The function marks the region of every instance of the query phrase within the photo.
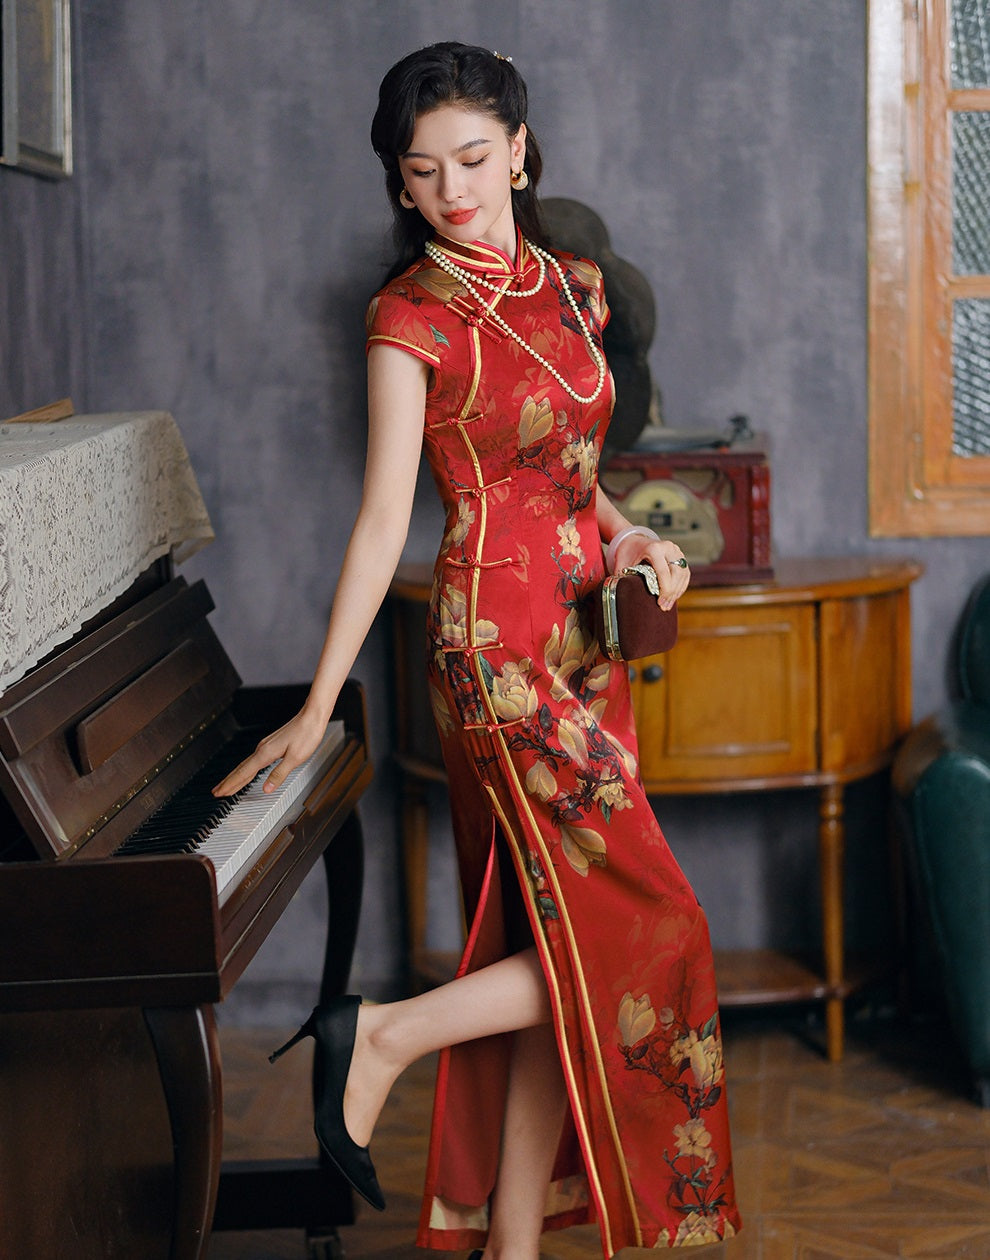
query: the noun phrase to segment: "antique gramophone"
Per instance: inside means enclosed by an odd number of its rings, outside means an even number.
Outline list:
[[[721,429],[673,430],[662,423],[659,391],[654,384],[646,357],[655,332],[655,302],[647,280],[631,263],[612,252],[607,229],[598,215],[583,203],[563,198],[548,198],[541,203],[551,240],[559,248],[595,260],[602,269],[611,318],[604,334],[605,349],[616,386],[616,404],[603,455],[600,482],[628,519],[677,541],[691,565],[696,583],[704,585],[743,583],[772,577],[770,550],[770,476],[765,440],[752,432],[745,416],[735,416]]]

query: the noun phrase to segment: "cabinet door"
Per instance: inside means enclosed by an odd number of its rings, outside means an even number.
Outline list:
[[[822,601],[821,610],[822,765],[827,772],[864,774],[873,765],[884,764],[910,723],[910,637],[908,592],[897,591],[856,598]]]
[[[680,610],[678,643],[670,654],[636,663],[633,696],[639,734],[642,774],[649,792],[704,788],[705,783],[724,789],[730,782],[747,780],[745,787],[759,787],[760,781],[814,773],[817,760],[817,679],[814,605],[805,604]]]

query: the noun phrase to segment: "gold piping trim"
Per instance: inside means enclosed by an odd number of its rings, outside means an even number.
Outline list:
[[[474,370],[464,403],[458,417],[462,423],[466,422],[468,413],[474,401],[480,380],[481,370],[481,355],[480,334],[477,326],[469,326],[471,341],[472,356],[474,363]]]
[[[532,256],[521,233],[517,229],[516,238],[516,247],[518,259],[518,268],[514,266],[510,258],[495,246],[490,246],[482,242],[473,242],[469,245],[464,245],[437,234],[432,243],[455,263],[487,272],[497,271],[511,280],[517,273],[521,275],[532,261]]]
[[[576,985],[580,992],[586,1026],[594,1032],[595,1026],[583,973],[580,968],[573,932],[555,873],[540,832],[521,787],[507,747],[499,732],[497,737],[502,750],[502,764],[515,791],[518,806],[528,817],[544,858],[544,868],[556,891],[558,908],[562,913],[561,921],[567,936]],[[590,1036],[599,1085],[636,1235],[637,1245],[642,1246],[642,1234],[626,1163],[623,1157],[597,1037]],[[611,1237],[600,1179],[588,1133],[587,1119],[582,1114],[580,1124],[586,1140],[586,1160],[595,1170],[589,1177],[597,1188],[596,1200],[600,1211],[599,1223],[611,1246]],[[470,330],[475,368],[468,394],[461,412],[463,418],[474,399],[480,378],[482,358],[479,329],[471,325]],[[477,611],[477,599],[481,570],[477,567],[472,574],[469,642],[473,643]],[[497,720],[477,659],[477,652],[471,655],[472,671],[487,710]],[[474,468],[478,485],[484,485],[480,461],[464,427],[458,429]],[[476,554],[480,559],[483,551],[487,520],[487,501],[483,495],[480,499],[481,516]],[[529,898],[529,883],[524,871],[522,883]],[[534,931],[534,940],[542,935]],[[505,816],[498,808],[500,820]]]
[[[475,556],[479,563],[472,571],[470,606],[468,615],[470,619],[469,634],[469,644],[476,648],[475,630],[477,618],[477,602],[481,571],[480,564],[484,548],[487,519],[487,504],[483,495],[479,500],[481,510]],[[480,379],[482,362],[479,328],[471,326],[470,333],[474,370],[471,383],[460,414],[462,422],[474,401]],[[477,454],[463,424],[458,431],[475,472],[476,482],[479,486],[485,483]],[[478,670],[475,652],[471,658],[473,671],[483,694],[488,694]]]
[[[482,561],[476,556],[470,559],[459,560],[446,555],[443,560],[444,564],[457,568],[483,569],[500,568],[515,564],[518,565],[524,562],[508,557],[493,561]]]
[[[368,337],[367,342],[369,347],[373,344],[391,345],[409,352],[438,368],[443,365],[439,355],[431,355],[418,344],[409,342],[396,337],[383,334],[374,334]]]
[[[580,1103],[578,1087],[572,1067],[572,1053],[562,1012],[562,1001],[555,971],[542,931],[534,931],[534,942],[540,955],[545,977],[549,977],[552,985],[555,1025],[565,1049],[562,1066],[567,1078],[572,1114],[580,1131],[582,1148],[587,1157],[593,1150],[586,1117]],[[609,1255],[613,1251],[611,1227],[596,1159],[588,1159],[587,1174],[597,1213],[597,1222],[605,1235]],[[522,892],[529,903],[536,923],[540,923],[540,915],[527,873],[522,868],[517,838],[516,845],[508,845],[516,869]],[[491,786],[485,783],[485,788],[491,799],[493,808],[508,837],[515,834]],[[642,1237],[636,1220],[637,1241]]]
[[[579,965],[580,955],[577,948],[567,909],[553,865],[546,850],[542,835],[520,786],[518,777],[510,758],[509,765],[512,780],[515,784],[518,805],[528,816],[534,833],[538,838],[545,859],[544,870],[556,893],[556,902],[562,923],[567,934],[571,955],[575,962],[575,978],[580,990],[582,1002],[589,1027],[594,1031],[595,1025],[583,972]],[[627,1166],[624,1157],[607,1086],[605,1072],[597,1037],[592,1037],[591,1041],[603,1099],[618,1163],[620,1167],[636,1234],[637,1246],[642,1246],[642,1232]]]

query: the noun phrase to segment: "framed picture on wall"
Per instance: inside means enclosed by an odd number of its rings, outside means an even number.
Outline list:
[[[71,110],[70,0],[0,0],[0,162],[53,177],[68,176],[72,171]]]

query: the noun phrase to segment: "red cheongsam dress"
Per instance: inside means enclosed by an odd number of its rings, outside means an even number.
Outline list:
[[[428,615],[428,685],[449,775],[450,800],[469,932],[460,973],[474,971],[525,944],[511,928],[521,903],[545,973],[569,1103],[545,1210],[546,1229],[596,1220],[606,1258],[623,1248],[697,1245],[733,1236],[740,1224],[734,1197],[722,1051],[711,949],[705,916],[670,851],[642,787],[626,666],[601,655],[586,614],[586,595],[604,574],[595,503],[598,461],[612,406],[611,379],[591,403],[578,403],[531,353],[499,325],[462,283],[426,257],[379,291],[368,308],[368,344],[397,346],[430,365],[423,441],[446,515]],[[498,1159],[510,1038],[492,1037],[463,1043],[441,1053],[419,1244],[445,1250],[484,1244]],[[480,288],[508,325],[582,396],[591,396],[599,376],[556,270],[548,264],[542,286],[529,296],[508,298]],[[493,246],[436,241],[457,267],[516,291],[534,287],[540,261],[520,237],[515,262]],[[607,315],[600,271],[589,261],[558,255],[568,287],[599,348]]]

